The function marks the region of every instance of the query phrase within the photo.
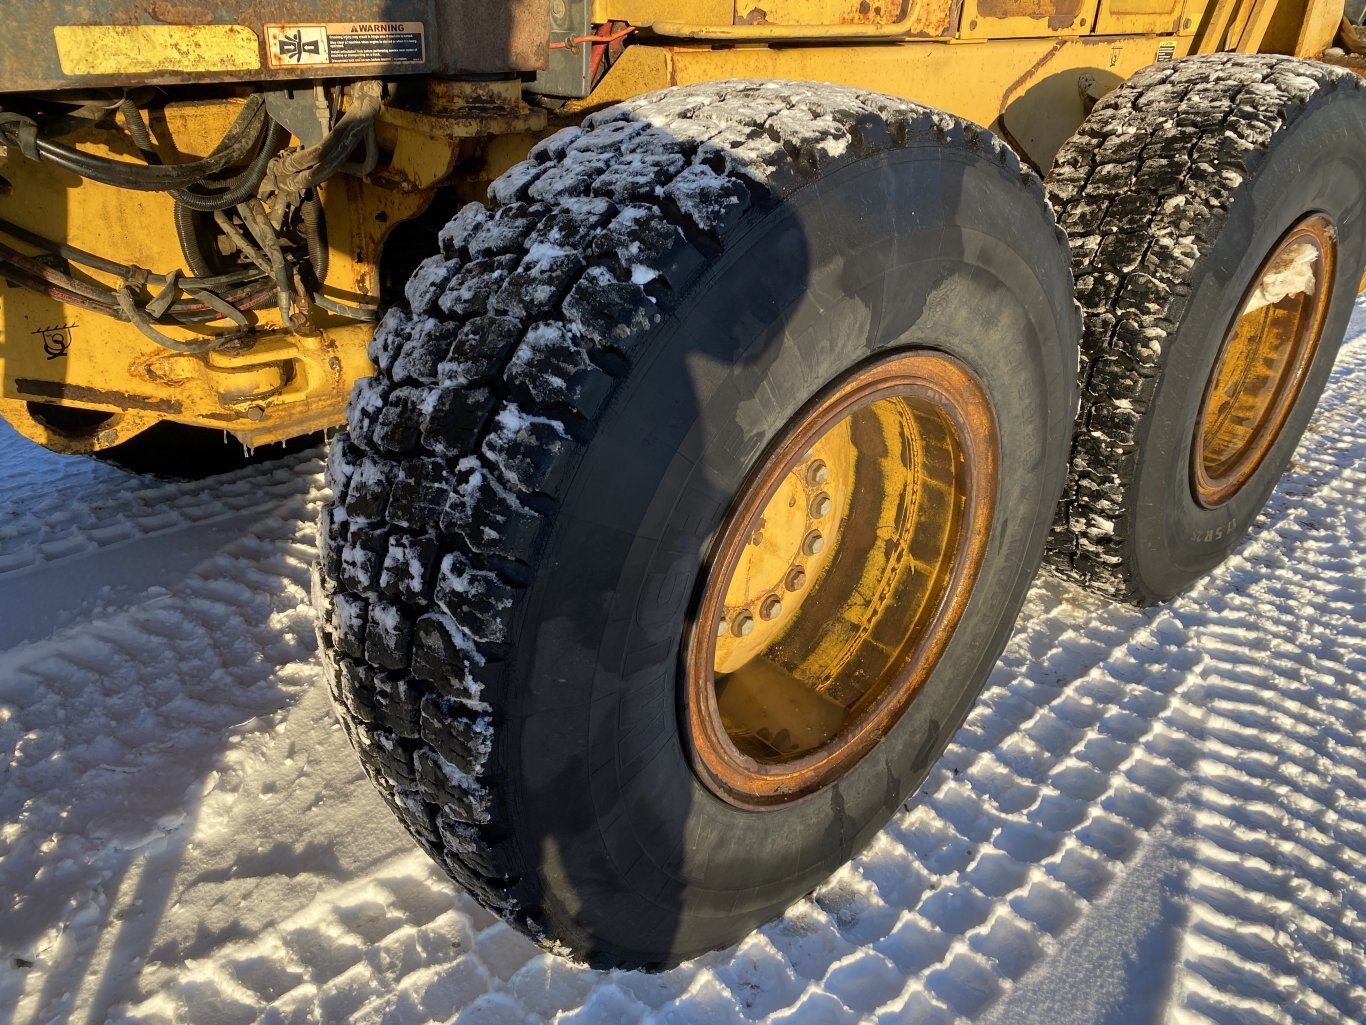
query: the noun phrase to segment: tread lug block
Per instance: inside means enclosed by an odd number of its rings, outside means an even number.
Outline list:
[[[520,255],[528,238],[542,221],[548,209],[542,204],[515,203],[498,209],[484,221],[468,242],[468,248],[472,258],[481,259],[516,254]]]
[[[443,806],[455,820],[477,825],[487,823],[489,819],[490,792],[484,784],[464,773],[428,746],[418,747],[413,760],[417,782],[424,799]]]
[[[486,389],[462,390],[446,387],[437,387],[428,390],[419,425],[424,444],[431,450],[446,455],[456,455],[470,450],[498,403],[492,392]]]
[[[491,571],[475,569],[460,555],[452,552],[442,560],[434,597],[435,604],[457,622],[468,623],[472,634],[477,640],[501,642],[506,638],[508,621],[514,609],[514,590],[504,583]]]
[[[340,591],[335,596],[332,603],[336,635],[338,639],[337,648],[345,655],[355,659],[364,659],[364,640],[367,630],[369,605],[366,599],[356,595]]]
[[[373,671],[348,657],[338,660],[336,677],[338,682],[337,688],[342,698],[342,704],[356,720],[368,727],[372,727],[375,721],[374,689],[371,680]]]
[[[488,829],[458,819],[443,809],[436,815],[436,825],[445,845],[463,865],[479,873],[488,879],[503,884],[514,878],[502,864],[496,852],[495,846],[487,838]]]
[[[405,295],[413,318],[421,318],[429,315],[435,311],[437,301],[445,291],[453,277],[459,269],[458,261],[451,260],[438,253],[423,260],[405,286]]]
[[[395,788],[392,800],[402,822],[409,831],[429,855],[439,860],[443,846],[441,834],[438,829],[435,807],[423,799],[420,791],[416,788]]]
[[[527,193],[535,200],[551,204],[564,197],[585,197],[590,195],[592,186],[598,177],[607,170],[610,161],[609,157],[574,152],[572,148],[565,162],[552,165],[538,165],[542,172],[529,188]]]
[[[467,703],[438,694],[429,694],[422,698],[420,724],[421,738],[446,760],[469,776],[478,777],[483,773],[492,746],[493,734],[492,717],[486,706],[481,710]]]
[[[536,404],[567,407],[583,418],[594,417],[611,393],[614,383],[610,377],[591,363],[579,342],[575,340],[568,325],[558,322],[543,322],[532,326],[509,362],[505,377],[509,385]]]
[[[471,550],[513,561],[526,561],[539,535],[542,521],[538,514],[524,506],[512,492],[498,483],[478,459],[471,457],[460,462],[449,502],[441,520],[441,528],[445,533],[458,535]]]
[[[387,730],[373,729],[370,734],[372,745],[370,749],[375,753],[382,772],[389,782],[390,800],[397,790],[420,788],[420,774],[412,747],[404,743],[404,739]],[[423,753],[419,746],[417,754]]]
[[[438,525],[448,499],[448,472],[442,459],[431,457],[409,458],[401,463],[393,484],[387,515],[390,522],[417,531],[425,531]]]
[[[388,538],[384,530],[353,523],[348,534],[348,541],[343,549],[340,578],[342,585],[350,591],[366,593],[374,590],[387,548]]]
[[[415,322],[409,338],[395,358],[390,373],[393,382],[402,385],[431,385],[437,381],[438,367],[446,355],[458,332],[454,326],[430,317],[424,317]]]
[[[438,302],[439,309],[448,316],[459,319],[466,319],[483,316],[490,312],[492,298],[498,292],[507,276],[518,263],[519,257],[512,255],[473,261],[467,264],[453,277]]]
[[[593,183],[592,192],[594,196],[607,198],[618,204],[623,204],[651,199],[684,168],[686,161],[682,155],[674,153],[644,153],[624,154],[621,161],[612,165]]]
[[[543,316],[557,309],[564,297],[587,266],[580,254],[544,243],[525,257],[514,272],[510,274],[493,300],[493,309],[497,314],[513,317],[524,322],[532,318]]]
[[[495,378],[520,340],[522,328],[521,322],[509,317],[481,316],[470,321],[461,327],[445,359],[438,368],[438,380],[443,387],[450,389],[488,382]]]
[[[420,725],[420,703],[427,690],[420,682],[401,675],[382,674],[376,677],[374,693],[375,727],[407,740],[414,740],[419,737]]]
[[[439,557],[439,545],[435,537],[429,535],[415,536],[396,533],[391,539],[381,573],[379,587],[384,594],[408,605],[425,605],[430,598]]]
[[[382,521],[387,510],[396,470],[393,463],[385,459],[365,456],[357,464],[346,492],[344,506],[347,516],[353,520],[376,522]]]
[[[528,249],[542,244],[575,251],[589,252],[601,234],[601,230],[618,212],[617,206],[606,198],[594,197],[580,200],[571,207],[552,207],[527,239]]]
[[[635,345],[659,317],[643,287],[635,282],[620,280],[604,267],[596,266],[590,268],[565,299],[562,309],[570,324],[596,348],[619,353],[629,359]]]
[[[426,394],[423,388],[412,386],[399,386],[390,393],[384,407],[377,418],[373,434],[376,450],[391,456],[399,456],[409,454],[417,448],[419,437],[418,417]]]
[[[347,406],[347,428],[350,438],[362,452],[370,450],[374,447],[373,435],[384,408],[389,389],[386,383],[379,378],[373,376],[359,379],[354,386]]]
[[[488,196],[495,204],[504,205],[527,201],[532,188],[548,170],[547,166],[532,160],[524,160],[515,165],[489,185]]]
[[[431,612],[420,617],[415,623],[411,665],[413,675],[432,684],[437,691],[448,697],[468,702],[479,702],[490,677],[497,677],[498,663],[490,663],[476,650],[475,641],[453,618],[442,612]]]
[[[657,275],[676,291],[686,287],[706,266],[705,256],[690,244],[680,228],[661,217],[657,207],[642,205],[630,205],[622,208],[607,226],[592,239],[587,249],[590,258],[614,258],[622,272],[630,278],[638,267]],[[572,298],[588,280],[595,285],[604,283],[602,279],[592,280],[590,275],[607,269],[593,266],[571,293]],[[615,299],[618,303],[636,302],[636,296],[626,294]],[[578,301],[582,302],[592,297],[580,295]]]
[[[345,510],[337,505],[324,506],[320,519],[319,533],[320,557],[324,586],[331,590],[339,578],[341,570],[342,553],[347,542],[349,525]]]
[[[529,152],[529,162],[539,164],[554,163],[562,160],[573,142],[583,133],[583,129],[577,126],[567,126],[535,144]]]
[[[663,191],[664,200],[673,206],[684,216],[697,232],[710,237],[716,237],[731,231],[749,207],[749,191],[734,178],[720,174],[705,165],[692,165],[672,181]]]
[[[484,906],[499,913],[507,914],[516,909],[517,903],[506,886],[501,886],[465,864],[462,859],[448,851],[440,860],[442,866],[452,879],[464,888]]]
[[[483,204],[471,202],[464,205],[458,213],[438,232],[438,242],[441,253],[448,259],[458,259],[466,262],[471,258],[468,248],[469,240],[489,217],[488,209]]]
[[[399,605],[377,600],[370,605],[366,635],[365,658],[370,664],[392,670],[407,668],[411,643],[412,625]]]
[[[333,435],[328,444],[328,453],[324,477],[324,482],[333,495],[338,497],[345,494],[347,484],[362,454],[346,433],[338,433]]]
[[[387,373],[391,368],[394,359],[408,339],[412,319],[406,311],[392,306],[384,315],[374,332],[368,345],[367,354],[370,360],[381,374]]]
[[[512,403],[507,403],[497,414],[481,448],[482,456],[497,473],[502,484],[512,490],[526,493],[537,492],[554,496],[567,471],[566,457],[577,448],[568,438],[560,422],[526,413]]]

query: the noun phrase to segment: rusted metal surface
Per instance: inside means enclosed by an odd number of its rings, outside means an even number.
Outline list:
[[[878,744],[909,706],[937,663],[961,616],[985,553],[996,502],[999,446],[991,406],[979,383],[959,362],[939,353],[923,351],[889,357],[844,378],[785,431],[737,498],[712,552],[688,652],[682,715],[689,754],[699,776],[717,796],[740,807],[759,810],[813,794],[839,778]]]
[[[529,72],[545,67],[549,0],[514,0],[496,5],[468,0],[201,0],[197,2],[130,3],[125,0],[10,0],[5,6],[5,38],[0,43],[0,93],[75,88],[431,74],[488,74]]]
[[[795,25],[850,24],[873,25],[902,20],[906,4],[905,0],[739,0],[735,6],[734,23],[738,25]]]
[[[1223,505],[1238,493],[1256,471],[1276,441],[1298,397],[1323,330],[1336,264],[1336,231],[1327,217],[1315,213],[1298,222],[1270,252],[1239,304],[1235,319],[1222,341],[1202,399],[1191,457],[1191,481],[1196,500],[1209,509]]]

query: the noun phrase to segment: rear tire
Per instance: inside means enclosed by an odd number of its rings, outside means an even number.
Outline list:
[[[803,895],[860,849],[917,786],[964,718],[1004,644],[1039,560],[1063,474],[1074,406],[1076,316],[1065,246],[1035,177],[980,128],[907,102],[826,85],[723,83],[652,94],[600,113],[546,141],[492,187],[493,212],[469,206],[442,233],[443,252],[420,266],[406,290],[411,310],[391,312],[375,336],[376,376],[360,384],[328,465],[335,498],[323,516],[322,645],[341,715],[371,776],[416,840],[481,902],[552,949],[600,967],[662,968],[735,941]],[[981,384],[999,428],[999,492],[977,581],[945,648],[908,708],[852,767],[809,796],[757,811],[722,800],[694,769],[682,705],[690,639],[710,544],[772,445],[814,397],[890,353],[935,349]]]
[[[1082,398],[1069,475],[1050,544],[1049,563],[1061,574],[1110,597],[1143,605],[1165,600],[1184,590],[1234,551],[1289,462],[1326,382],[1350,316],[1366,255],[1366,184],[1366,91],[1357,75],[1321,64],[1271,55],[1222,54],[1188,58],[1147,68],[1105,97],[1057,157],[1046,186],[1072,245],[1079,300],[1086,316],[1080,370]],[[1230,345],[1245,302],[1271,255],[1296,232],[1324,222],[1332,227],[1324,285],[1331,289],[1301,366],[1291,367],[1266,395],[1264,415],[1246,440],[1200,437],[1206,413],[1249,398],[1228,381],[1290,349],[1292,331],[1235,367]],[[1294,314],[1292,295],[1277,317]]]

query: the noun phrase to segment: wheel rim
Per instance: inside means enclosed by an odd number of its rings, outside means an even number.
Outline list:
[[[1212,509],[1231,500],[1257,470],[1276,441],[1298,397],[1324,327],[1336,256],[1335,230],[1326,216],[1315,214],[1300,220],[1278,243],[1259,270],[1223,340],[1204,393],[1192,455],[1192,485],[1197,502]]]
[[[966,367],[946,355],[923,351],[886,358],[854,372],[816,399],[783,430],[737,497],[714,545],[687,654],[684,722],[693,767],[710,790],[736,806],[761,809],[814,793],[840,778],[882,738],[907,708],[937,662],[958,623],[985,553],[996,500],[997,446],[995,422],[985,391]]]

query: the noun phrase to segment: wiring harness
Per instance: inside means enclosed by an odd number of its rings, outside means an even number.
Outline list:
[[[41,121],[27,114],[0,109],[0,141],[30,159],[115,188],[167,194],[173,199],[175,231],[188,272],[156,273],[48,239],[0,218],[0,271],[6,278],[68,304],[131,323],[148,338],[175,352],[202,353],[241,338],[252,327],[251,311],[274,304],[284,325],[307,330],[314,306],[338,317],[377,320],[377,306],[340,303],[321,294],[328,270],[328,251],[319,186],[339,173],[369,174],[379,157],[374,126],[382,104],[382,83],[364,80],[347,86],[343,114],[329,106],[328,128],[316,145],[288,148],[291,132],[271,116],[264,94],[251,94],[218,144],[205,158],[167,165],[159,157],[141,108],[131,96],[73,98],[74,109],[61,118]],[[105,118],[116,108],[142,164],[88,153],[56,141],[56,137]],[[168,336],[160,326],[229,323],[230,329],[187,342]],[[208,225],[231,269],[205,252],[200,226]],[[75,268],[98,272],[118,280],[113,286]],[[24,253],[10,242],[20,244],[37,253]]]

